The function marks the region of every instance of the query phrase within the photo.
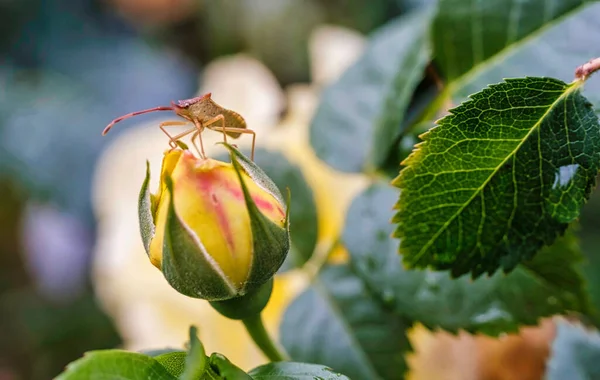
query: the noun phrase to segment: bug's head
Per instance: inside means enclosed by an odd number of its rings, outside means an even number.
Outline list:
[[[171,104],[176,112],[177,112],[178,109],[186,109],[195,104],[206,100],[211,99],[211,93],[207,93],[207,94],[201,96],[188,99],[180,100],[176,102],[171,102]]]
[[[177,101],[172,101],[171,106],[174,112],[178,115],[188,120],[193,121],[193,114],[192,110],[194,105],[203,103],[207,100],[211,99],[211,93],[204,94],[205,95],[188,99],[181,100]]]

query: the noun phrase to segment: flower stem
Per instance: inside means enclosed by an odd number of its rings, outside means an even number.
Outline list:
[[[256,344],[261,350],[272,362],[289,360],[287,355],[271,338],[266,330],[260,313],[242,320],[248,332]]]

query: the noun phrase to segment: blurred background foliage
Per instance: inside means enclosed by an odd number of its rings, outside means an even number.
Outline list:
[[[90,201],[91,185],[95,162],[109,141],[119,135],[119,129],[104,139],[99,134],[106,122],[121,114],[192,96],[197,90],[203,67],[217,57],[240,52],[248,53],[267,65],[281,85],[309,81],[308,37],[315,27],[324,23],[339,25],[367,33],[416,5],[417,1],[383,0],[223,0],[2,0],[0,4],[0,379],[48,379],[60,372],[65,364],[79,357],[84,351],[118,346],[121,340],[113,324],[96,303],[90,279],[90,256],[95,240],[95,224]]]
[[[91,255],[96,239],[96,226],[90,196],[96,161],[110,141],[119,137],[119,128],[103,139],[99,134],[108,121],[121,114],[193,96],[201,85],[203,69],[218,57],[244,52],[263,62],[272,71],[280,86],[311,82],[309,37],[317,26],[327,24],[339,25],[366,34],[402,14],[429,1],[407,0],[0,0],[0,380],[29,379],[49,379],[59,373],[67,363],[80,357],[84,351],[120,346],[122,340],[113,322],[97,304],[91,279]],[[600,307],[600,257],[595,255],[600,239],[594,228],[600,223],[600,193],[596,192],[584,211],[580,232],[588,263],[585,269],[595,306]],[[428,77],[419,87],[413,103],[430,98],[432,81]],[[396,167],[399,157],[393,156],[389,167]]]

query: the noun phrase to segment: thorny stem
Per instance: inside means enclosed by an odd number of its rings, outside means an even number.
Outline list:
[[[267,358],[273,362],[290,360],[287,355],[271,338],[266,330],[260,313],[242,320],[248,332],[256,344],[267,357]]]
[[[575,79],[584,81],[591,75],[600,69],[600,57],[593,59],[586,63],[578,67],[575,71]]]

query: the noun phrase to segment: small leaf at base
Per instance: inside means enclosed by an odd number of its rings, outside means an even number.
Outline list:
[[[185,368],[183,372],[179,377],[180,380],[195,380],[200,379],[207,369],[208,359],[206,356],[204,348],[197,336],[197,329],[195,326],[191,326],[189,332],[189,343],[188,352],[185,361]]]
[[[131,380],[178,380],[172,375],[155,359],[142,354],[118,350],[105,350],[103,351],[94,351],[86,353],[84,357],[68,365],[66,371],[57,377],[56,380],[80,380],[89,379],[108,380],[112,379]]]
[[[305,379],[334,380],[349,380],[349,378],[341,374],[335,372],[331,369],[322,365],[291,362],[277,362],[263,365],[255,368],[248,373],[255,380],[292,380]]]

